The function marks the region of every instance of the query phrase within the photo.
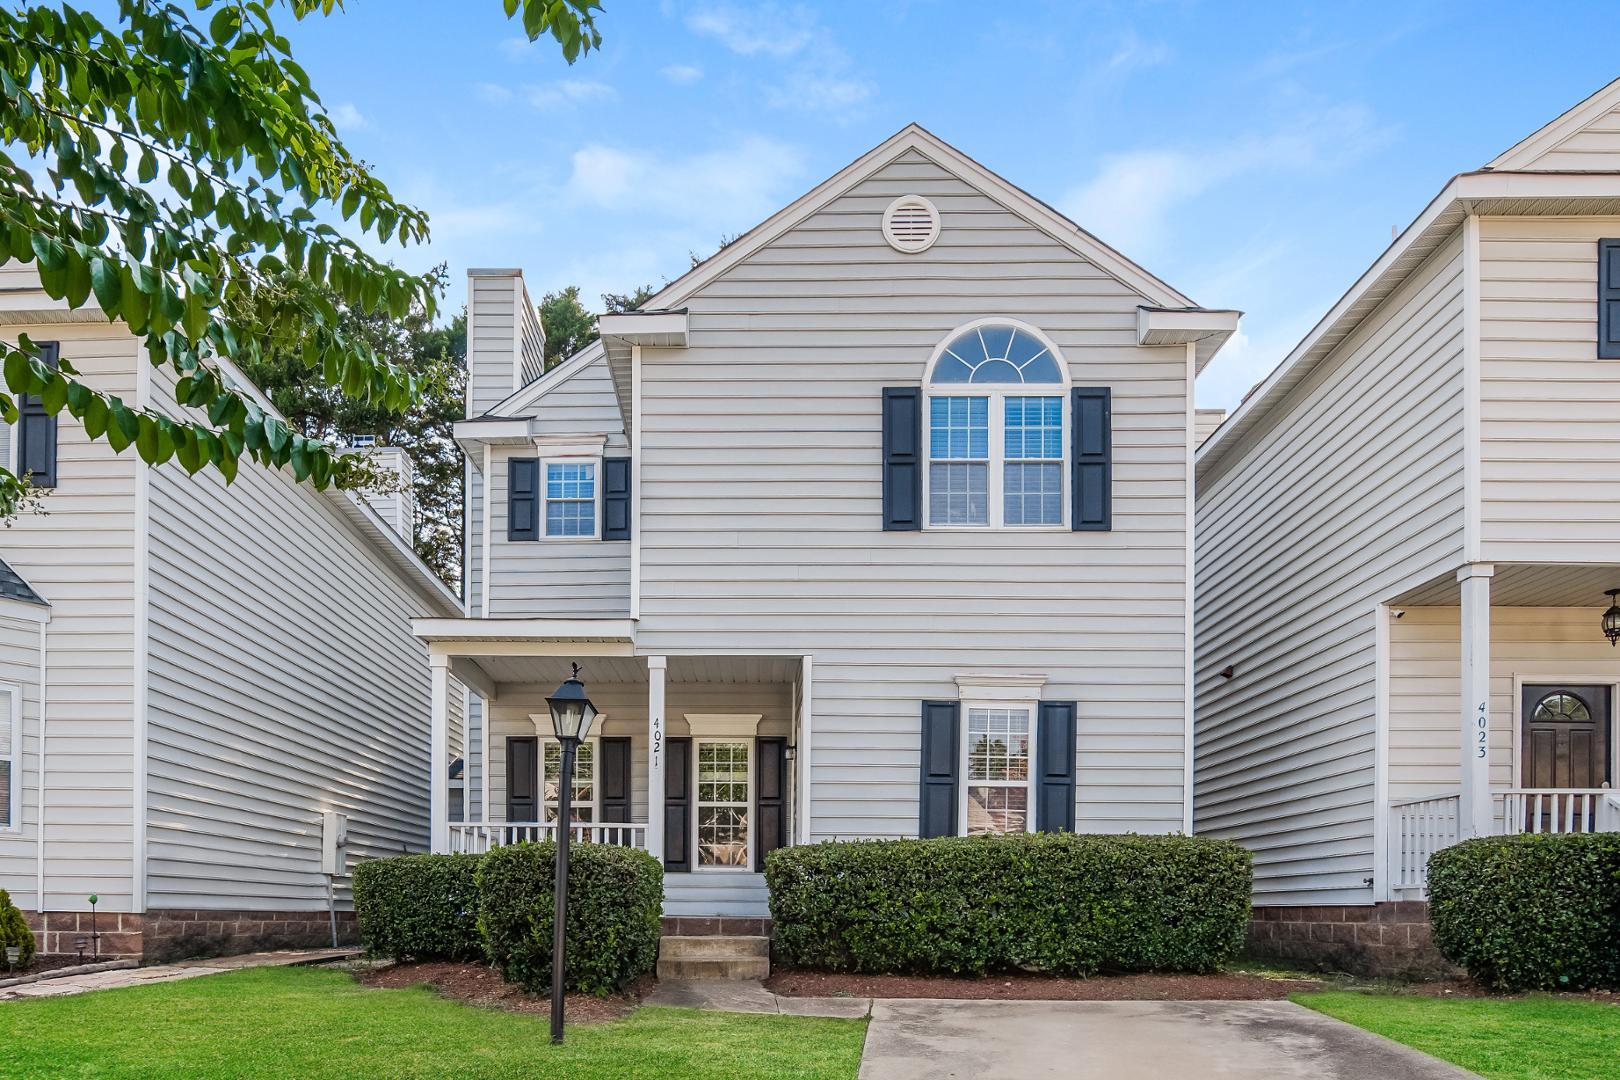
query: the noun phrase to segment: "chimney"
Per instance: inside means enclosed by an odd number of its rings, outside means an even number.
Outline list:
[[[375,436],[358,435],[351,438],[352,448],[350,452],[365,455],[380,474],[399,477],[398,491],[365,491],[360,493],[365,500],[391,528],[409,544],[413,539],[415,502],[413,484],[415,471],[410,458],[400,447],[375,445]]]
[[[466,415],[470,418],[485,415],[504,399],[543,374],[545,340],[535,305],[527,291],[521,270],[512,268],[476,268],[468,270],[467,335],[467,364],[468,370]]]

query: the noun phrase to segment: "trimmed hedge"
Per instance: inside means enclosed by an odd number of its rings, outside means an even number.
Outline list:
[[[1428,873],[1429,911],[1434,940],[1441,953],[1487,985],[1503,990],[1570,990],[1620,985],[1620,834],[1523,835],[1472,839],[1437,852],[1430,859]]]
[[[13,902],[5,889],[0,889],[0,950],[6,947],[18,947],[20,951],[19,968],[28,967],[35,953],[36,945],[34,935],[29,929],[21,911]],[[4,965],[5,955],[0,951],[0,965]]]
[[[484,947],[477,923],[478,897],[475,876],[481,856],[460,854],[406,856],[365,861],[356,866],[353,878],[354,906],[363,944],[372,955],[403,959],[460,961],[481,959]]]
[[[622,988],[654,967],[659,943],[663,897],[663,871],[657,860],[644,851],[611,845],[585,843],[570,846],[568,907],[566,925],[567,987],[604,996]],[[479,921],[486,954],[507,981],[519,983],[532,992],[549,991],[554,912],[555,843],[548,841],[499,847],[484,855],[476,876],[480,898]]]
[[[1240,950],[1249,921],[1252,871],[1250,852],[1232,842],[1198,837],[1053,834],[884,841],[831,842],[775,850],[767,856],[765,869],[778,954],[789,966],[866,973],[981,974],[992,971],[1029,970],[1079,977],[1102,970],[1207,972],[1219,968]]]

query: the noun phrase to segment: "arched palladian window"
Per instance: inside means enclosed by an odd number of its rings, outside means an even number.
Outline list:
[[[1067,516],[1065,448],[1069,446],[1066,365],[1054,344],[1033,327],[1007,319],[985,319],[958,329],[936,350],[925,381],[927,428],[924,443],[928,466],[924,477],[927,523],[929,527],[1064,527]]]

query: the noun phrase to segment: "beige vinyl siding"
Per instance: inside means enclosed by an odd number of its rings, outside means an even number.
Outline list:
[[[1185,350],[1135,346],[1136,294],[1087,260],[915,151],[908,151],[689,297],[691,348],[644,351],[641,469],[642,603],[637,650],[646,653],[811,653],[814,658],[812,837],[916,835],[921,700],[956,696],[957,673],[1044,672],[1047,699],[1079,701],[1077,822],[1080,830],[1164,832],[1182,827],[1188,382]],[[996,314],[1027,321],[1050,335],[1065,353],[1075,385],[1109,385],[1114,392],[1114,531],[1105,533],[990,531],[882,531],[880,390],[919,383],[932,350],[958,325]],[[891,199],[912,192],[930,197],[942,215],[941,239],[923,255],[903,256],[884,243],[879,218]]]
[[[40,623],[37,619],[12,615],[11,610],[22,606],[12,601],[0,601],[0,692],[0,724],[9,724],[15,716],[18,725],[10,731],[9,755],[0,748],[0,756],[8,756],[13,764],[10,782],[16,794],[16,818],[8,825],[0,824],[0,888],[8,892],[13,902],[25,911],[37,910],[37,851],[39,752]],[[16,693],[21,707],[13,713],[8,695]],[[6,803],[0,797],[0,822]]]
[[[49,736],[46,816],[47,910],[81,910],[87,895],[97,893],[103,911],[131,910],[133,872],[135,545],[135,456],[114,454],[105,442],[91,443],[78,423],[63,415],[58,426],[58,486],[43,497],[44,514],[24,514],[0,534],[0,556],[54,605],[49,635]],[[37,341],[60,340],[62,358],[71,362],[89,386],[136,401],[137,342],[120,328],[82,322],[8,327],[7,337],[24,332]],[[22,268],[16,284],[35,282],[31,268]]]
[[[593,346],[595,357],[529,405],[515,411],[534,417],[534,433],[541,436],[564,435],[606,435],[609,454],[626,450],[625,427],[604,353]]]
[[[1502,562],[1620,563],[1620,412],[1620,360],[1598,359],[1596,349],[1596,240],[1620,235],[1620,218],[1540,218],[1481,219],[1482,558]]]
[[[469,274],[467,416],[483,416],[518,387],[521,342],[518,322],[523,293],[521,278],[516,271],[474,271]]]
[[[1531,161],[1517,165],[1521,169],[1613,172],[1620,169],[1620,108],[1604,113],[1561,140]]]
[[[519,275],[516,285],[518,316],[518,330],[519,368],[514,390],[539,378],[544,372],[544,353],[545,337],[537,308],[529,296],[523,279]]]
[[[465,533],[467,540],[463,591],[466,598],[468,612],[473,616],[489,615],[485,594],[484,496],[486,483],[483,456],[481,451],[477,463],[469,462],[465,474],[466,508]]]
[[[212,469],[190,478],[177,466],[150,469],[150,567],[148,780],[149,908],[303,910],[325,905],[325,881],[320,872],[321,813],[331,809],[348,814],[351,862],[425,848],[428,835],[427,747],[429,672],[425,647],[411,635],[409,619],[433,613],[323,496],[285,473],[245,466],[229,488]],[[170,401],[166,376],[154,376],[153,401]]]
[[[669,682],[666,686],[666,737],[683,737],[689,734],[685,713],[761,715],[758,736],[789,736],[791,728],[792,688],[784,684],[698,684]],[[602,719],[593,726],[593,737],[630,737],[631,741],[631,820],[643,824],[648,821],[648,689],[646,685],[591,684],[588,689],[592,700],[602,713]],[[536,736],[537,730],[531,715],[548,716],[545,698],[555,687],[537,686],[530,688],[510,687],[492,709],[490,760],[490,820],[507,821],[507,738]]]
[[[1390,791],[1392,800],[1421,797],[1438,791],[1455,789],[1459,782],[1460,615],[1456,608],[1407,608],[1403,617],[1392,622],[1390,640]],[[1493,787],[1513,786],[1519,747],[1517,728],[1519,682],[1620,683],[1620,657],[1597,630],[1602,608],[1554,608],[1494,607],[1492,611],[1490,721],[1491,783]]]
[[[1460,234],[1439,250],[1276,409],[1274,423],[1251,434],[1200,487],[1197,544],[1197,832],[1236,839],[1255,851],[1256,902],[1276,904],[1368,902],[1372,896],[1376,700],[1375,618],[1378,601],[1457,566],[1462,557],[1464,506],[1463,275]],[[1231,664],[1230,680],[1217,673]]]

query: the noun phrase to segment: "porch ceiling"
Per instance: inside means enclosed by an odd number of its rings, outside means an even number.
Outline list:
[[[763,684],[792,682],[798,678],[801,662],[799,656],[706,656],[692,657],[670,656],[665,679],[669,684]],[[567,656],[478,656],[472,658],[494,683],[512,685],[556,684],[567,678],[574,658]],[[580,656],[581,677],[587,684],[642,685],[648,681],[645,657]]]
[[[1579,564],[1500,564],[1496,566],[1491,588],[1491,605],[1501,607],[1567,607],[1601,609],[1606,605],[1605,590],[1620,587],[1620,566]],[[1454,607],[1460,603],[1460,587],[1453,573],[1411,589],[1390,601],[1393,606],[1421,606]]]

